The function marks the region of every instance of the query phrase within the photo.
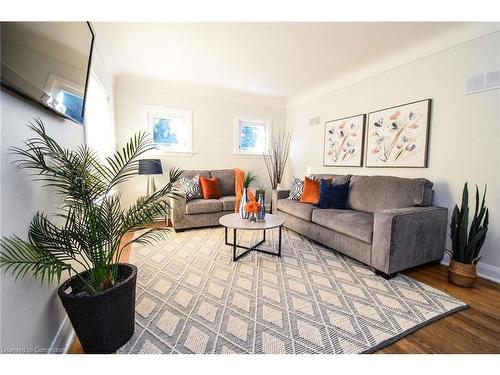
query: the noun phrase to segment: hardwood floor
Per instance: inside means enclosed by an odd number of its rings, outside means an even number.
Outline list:
[[[480,278],[474,288],[462,288],[448,282],[447,275],[447,267],[433,264],[423,266],[404,272],[408,276],[441,290],[467,303],[470,308],[446,317],[428,325],[405,337],[395,343],[380,350],[376,353],[389,354],[480,353],[500,353],[500,284]],[[79,354],[84,353],[80,344],[76,338],[68,352],[72,354]],[[130,245],[123,253],[121,261],[127,262],[130,252]],[[121,239],[125,245],[132,237],[133,233],[129,232]]]
[[[447,281],[447,268],[442,265],[429,265],[419,267],[405,272],[408,276],[441,290],[467,303],[470,308],[451,315],[422,328],[391,345],[381,349],[376,353],[415,353],[500,353],[500,284],[480,278],[474,288],[462,288]]]

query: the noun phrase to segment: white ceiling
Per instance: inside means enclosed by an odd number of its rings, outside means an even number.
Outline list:
[[[131,74],[167,80],[193,82],[242,91],[275,96],[292,97],[348,74],[366,65],[386,59],[391,56],[423,44],[464,27],[464,23],[417,23],[413,22],[397,23],[382,22],[376,23],[351,23],[332,22],[328,23],[93,23],[100,52],[116,74]]]

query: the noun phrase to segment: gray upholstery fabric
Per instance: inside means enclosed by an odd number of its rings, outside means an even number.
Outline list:
[[[345,183],[350,180],[351,175],[345,175],[325,174],[311,174],[311,177],[318,180],[323,179],[332,179],[332,184],[341,184]]]
[[[197,214],[185,215],[182,220],[183,221],[174,222],[174,230],[181,230],[195,228],[207,227],[212,226],[219,226],[219,218],[229,213],[221,210],[220,212],[208,213]]]
[[[234,170],[218,170],[213,172],[215,177],[218,177],[221,184],[221,193],[223,188],[229,190],[232,180],[232,193],[228,196],[224,196],[220,199],[207,200],[199,199],[187,202],[185,196],[182,192],[179,198],[175,199],[171,199],[171,206],[172,208],[171,217],[174,229],[179,230],[191,228],[195,228],[219,225],[219,218],[227,213],[234,210],[235,199],[234,194]],[[197,174],[208,178],[212,177],[211,171],[206,170],[185,170],[182,174],[183,177],[192,178]]]
[[[352,176],[350,180],[350,189],[347,203],[347,207],[355,210],[374,213],[380,211],[388,209],[393,209],[417,206],[427,206],[431,204],[432,195],[431,191],[433,183],[423,178],[402,178],[390,176]]]
[[[187,203],[185,195],[183,192],[179,192],[178,197],[170,198],[170,204],[172,208],[171,213],[171,218],[174,229],[182,223],[184,219],[186,208],[186,203]]]
[[[284,220],[286,227],[304,235],[309,238],[324,245],[341,252],[346,255],[358,260],[369,265],[370,259],[371,245],[349,236],[331,230],[312,222],[309,222],[279,210],[278,213]]]
[[[220,187],[222,196],[235,196],[235,174],[233,169],[225,169],[221,170],[210,170],[211,177],[217,177],[219,182]]]
[[[279,199],[287,199],[290,193],[290,190],[286,189],[277,190],[277,189],[272,191],[271,204],[271,208],[272,208],[271,212],[272,214],[276,214],[277,208],[277,203]]]
[[[170,198],[170,203],[172,208],[171,215],[172,223],[175,230],[180,230],[192,228],[198,228],[202,227],[215,226],[219,225],[219,218],[229,212],[225,211],[222,211],[222,205],[223,203],[217,200],[221,208],[218,212],[194,214],[186,214],[186,208],[187,204],[185,196],[181,191],[179,198]]]
[[[191,179],[198,174],[201,176],[203,176],[209,178],[211,177],[210,172],[207,170],[184,170],[182,173],[181,177],[185,177]]]
[[[318,209],[314,205],[306,203],[302,203],[298,201],[294,200],[286,199],[280,199],[277,203],[277,208],[282,211],[305,220],[311,221],[313,210]]]
[[[222,211],[223,205],[222,201],[218,199],[193,199],[195,200],[188,201],[186,205],[186,209],[185,211],[187,215],[194,214],[209,213]]]
[[[236,196],[232,195],[234,196],[224,196],[219,199],[222,203],[223,206],[222,207],[223,211],[234,211],[235,208]]]
[[[372,243],[373,231],[373,214],[359,211],[332,209],[315,209],[312,214],[312,221],[315,223],[327,228],[360,240],[370,244]]]
[[[393,209],[377,212],[374,216],[374,231],[371,266],[388,274],[433,261],[439,260],[443,257],[446,237],[448,212],[447,208],[437,207],[414,207],[410,208]]]
[[[442,259],[447,233],[447,209],[431,206],[433,197],[432,183],[424,178],[412,179],[385,176],[352,176],[350,196],[348,203],[352,210],[319,209],[313,206],[306,208],[299,203],[285,199],[288,195],[288,191],[273,191],[273,211],[284,218],[285,226],[387,274],[392,274],[415,266]],[[330,175],[314,175],[319,179]],[[309,220],[309,212],[313,213]]]

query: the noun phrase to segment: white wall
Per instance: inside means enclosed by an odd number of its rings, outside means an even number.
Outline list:
[[[14,234],[26,239],[30,221],[37,211],[43,211],[51,215],[62,202],[50,189],[42,188],[40,183],[32,182],[26,170],[19,170],[11,164],[14,157],[8,153],[11,146],[21,146],[22,142],[34,134],[24,125],[35,116],[39,116],[43,121],[49,134],[65,147],[71,148],[83,143],[83,127],[53,114],[32,103],[21,99],[5,91],[0,91],[1,161],[1,171],[0,188],[1,202],[0,231],[2,236]],[[43,351],[48,350],[66,315],[56,293],[56,285],[48,286],[28,278],[14,282],[12,275],[0,272],[0,332],[0,348],[4,350],[19,348],[37,348]]]
[[[485,276],[500,279],[500,189],[500,89],[492,90],[472,95],[464,95],[465,78],[480,73],[500,69],[500,33],[497,32],[380,74],[288,108],[287,117],[288,126],[295,128],[289,174],[304,176],[309,165],[314,173],[321,172],[342,174],[391,175],[407,177],[424,177],[434,182],[435,204],[448,207],[450,215],[455,202],[459,202],[464,181],[473,186],[477,184],[481,187],[488,183],[487,203],[490,210],[490,223],[488,235],[482,254],[479,270]],[[429,167],[425,169],[322,167],[323,126],[309,127],[309,118],[321,115],[321,122],[376,110],[426,98],[433,98],[430,130]],[[451,248],[449,240],[446,248]]]
[[[252,170],[257,174],[259,180],[257,184],[269,189],[270,185],[263,159],[259,156],[255,157],[237,156],[233,154],[235,116],[271,119],[274,127],[284,127],[286,123],[286,115],[285,100],[278,98],[239,93],[216,88],[184,83],[176,83],[131,76],[120,76],[115,79],[114,97],[115,101],[116,139],[117,147],[121,147],[136,133],[142,130],[147,130],[143,114],[143,106],[189,109],[193,111],[193,140],[195,153],[191,155],[158,154],[154,156],[162,159],[164,175],[156,179],[157,184],[165,183],[167,179],[167,170],[171,167],[178,167],[182,169],[216,169],[242,167],[245,171]],[[141,175],[121,187],[124,205],[128,204],[140,195],[145,195],[146,181]],[[267,199],[271,194],[266,194]]]
[[[41,183],[33,183],[25,170],[19,170],[11,164],[13,159],[8,150],[10,146],[20,146],[23,141],[33,135],[24,125],[35,116],[39,116],[44,122],[48,133],[58,141],[63,147],[72,148],[85,143],[84,127],[63,119],[32,102],[21,99],[7,91],[0,91],[1,161],[1,177],[0,182],[1,206],[0,233],[4,235],[16,234],[22,238],[26,237],[32,217],[39,210],[51,215],[62,203],[51,189],[41,188]],[[52,345],[52,349],[61,347],[70,342],[73,332],[71,325],[56,293],[57,285],[47,286],[28,278],[17,282],[8,274],[0,272],[0,349],[17,348],[38,348],[44,352]],[[112,103],[113,87],[112,73],[99,52],[99,46],[95,44],[92,61],[92,68],[107,91]]]

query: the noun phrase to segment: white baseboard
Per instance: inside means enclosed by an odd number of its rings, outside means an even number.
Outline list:
[[[477,274],[481,277],[495,282],[500,284],[500,267],[495,266],[480,262],[477,265]],[[440,264],[442,264],[447,266],[450,261],[450,256],[446,252]]]
[[[62,322],[50,346],[48,353],[53,354],[63,354],[68,352],[73,341],[75,337],[75,333],[67,315]]]

